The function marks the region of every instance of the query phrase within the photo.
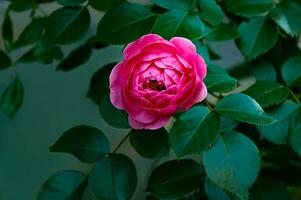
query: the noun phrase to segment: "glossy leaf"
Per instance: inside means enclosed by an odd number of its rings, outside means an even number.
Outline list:
[[[231,118],[225,117],[221,117],[221,130],[222,132],[234,130],[232,129],[236,128],[239,124],[239,122]]]
[[[191,154],[199,153],[205,150],[216,141],[217,138],[220,131],[220,120],[218,115],[214,112],[210,112],[207,107],[200,106],[196,106],[181,114],[177,117],[176,121],[171,130],[169,135],[171,144],[174,150],[178,157]]]
[[[103,98],[100,102],[99,109],[101,116],[105,122],[112,126],[117,128],[128,129],[129,127],[128,122],[128,118],[126,112],[122,110],[120,110],[114,107],[111,102],[108,95],[107,96]]]
[[[196,12],[187,12],[179,10],[173,10],[169,11],[159,15],[156,21],[155,26],[152,32],[158,34],[167,39],[169,39],[175,36],[180,36],[185,37],[192,40],[198,39],[207,34],[210,30],[208,26],[203,22],[200,19]]]
[[[207,195],[208,199],[209,200],[231,200],[228,194],[219,187],[214,183],[207,178],[205,180],[205,191]]]
[[[75,6],[80,4],[86,1],[87,0],[56,0],[58,3],[64,6]]]
[[[14,11],[19,12],[31,9],[35,4],[35,0],[11,0],[11,2],[10,9]]]
[[[95,9],[101,11],[107,11],[115,7],[116,7],[121,4],[126,2],[126,0],[89,0],[90,5]]]
[[[278,4],[270,11],[269,16],[287,33],[293,36],[296,36],[301,33],[301,20],[300,16],[301,10],[301,5],[294,1],[286,0],[287,1],[282,1]]]
[[[214,27],[214,29],[208,33],[208,34],[204,36],[204,39],[212,41],[219,41],[230,40],[235,39],[239,37],[239,34],[237,30],[231,25],[222,23],[223,24],[217,25],[219,26]]]
[[[92,48],[90,45],[86,44],[80,46],[74,50],[63,60],[59,64],[57,67],[57,70],[68,71],[69,71],[84,64],[90,57],[92,52]]]
[[[87,97],[91,99],[94,103],[99,104],[102,99],[105,98],[106,94],[109,94],[109,76],[113,68],[116,64],[117,63],[111,63],[106,65],[101,68],[96,72],[94,74],[90,82],[89,90],[87,94]]]
[[[49,148],[51,152],[71,153],[81,161],[90,163],[95,161],[109,152],[109,142],[105,135],[98,129],[93,127],[83,125],[81,126],[77,126],[68,130],[64,132],[62,136]]]
[[[203,20],[212,25],[215,26],[219,24],[223,21],[223,12],[221,8],[216,2],[216,0],[198,0],[199,8],[201,9],[200,16]]]
[[[149,158],[159,158],[169,153],[170,147],[168,135],[167,131],[163,128],[156,130],[153,131],[149,130],[131,130],[129,140],[131,144],[131,146],[135,149],[137,153],[144,157]]]
[[[217,142],[209,149],[203,153],[203,163],[207,174],[211,181],[218,185],[220,187],[230,192],[242,195],[254,182],[258,174],[260,167],[260,158],[258,150],[254,143],[248,138],[242,134],[237,132],[231,131],[225,133],[221,135]],[[243,156],[241,154],[243,151]]]
[[[208,46],[207,46],[203,44],[198,40],[193,40],[194,45],[196,46],[196,50],[198,54],[202,56],[205,61],[206,64],[209,64],[211,62],[210,59],[210,54]]]
[[[22,32],[18,39],[14,44],[14,48],[17,48],[28,45],[36,42],[42,38],[43,30],[44,32],[44,27],[45,19],[43,18],[35,18],[28,24]]]
[[[257,127],[263,138],[265,138],[274,143],[279,144],[283,144],[287,143],[288,136],[289,134],[296,126],[301,120],[300,106],[289,100],[288,100],[284,102],[284,103],[268,112],[268,114],[278,120],[276,123],[270,125],[260,126]]]
[[[250,97],[244,94],[238,93],[237,94],[233,94],[225,97],[217,103],[217,104],[215,108],[217,112],[221,115],[226,117],[230,117],[239,121],[245,122],[247,123],[260,125],[267,124],[271,124],[275,121],[273,117],[267,115],[256,101]]]
[[[8,55],[0,49],[0,70],[7,68],[10,66],[11,66],[11,61]]]
[[[294,57],[287,60],[284,64],[281,71],[282,75],[282,76],[284,80],[288,86],[297,86],[301,87],[301,56],[297,56],[299,57]]]
[[[297,126],[293,128],[293,129],[289,135],[289,142],[292,147],[296,153],[297,152],[301,157],[301,121]]]
[[[272,81],[276,82],[277,78],[277,75],[275,69],[272,64],[266,61],[258,61],[260,62],[255,62],[252,66],[253,73],[257,81]]]
[[[80,200],[85,187],[86,178],[88,178],[82,173],[77,171],[65,170],[64,171],[60,171],[56,173],[45,182],[42,187],[37,197],[37,200]]]
[[[137,184],[137,174],[134,163],[127,156],[120,154],[114,154],[108,157],[102,157],[96,164],[91,171],[89,179],[89,183],[95,196],[98,199],[112,199],[121,200],[130,199],[134,192]]]
[[[248,58],[254,59],[260,55],[265,53],[273,47],[276,43],[278,38],[278,34],[276,25],[270,20],[264,17],[258,17],[256,18],[252,18],[249,22],[245,22],[241,24],[238,28],[238,33],[239,31],[240,37],[236,42],[237,45],[240,50],[243,54],[245,56]]]
[[[46,35],[51,42],[55,43],[64,44],[68,44],[77,41],[83,37],[86,33],[89,27],[90,23],[90,15],[88,10],[83,7],[77,6],[75,7],[64,7],[59,9],[55,11],[47,18],[45,31]]]
[[[273,5],[273,0],[224,0],[223,3],[225,7],[228,11],[237,15],[248,17],[257,16],[269,11]]]
[[[193,10],[197,5],[197,1],[195,0],[151,0],[153,3],[163,8],[170,9],[187,10]]]
[[[209,92],[223,92],[230,91],[236,88],[237,86],[237,80],[233,78],[222,68],[216,65],[208,65],[207,70],[207,75],[204,81],[206,85]]]
[[[285,101],[289,94],[289,92],[287,88],[286,88],[282,85],[278,83],[269,81],[257,81],[257,82],[245,91],[245,93],[257,101],[263,108],[282,103],[284,101]]]
[[[7,10],[4,16],[4,20],[3,20],[1,32],[4,43],[7,50],[10,50],[12,44],[13,38],[13,26],[11,18],[9,12],[9,10]]]
[[[107,42],[113,44],[123,44],[128,43],[150,32],[155,22],[156,18],[156,14],[152,12],[149,8],[142,5],[134,4],[123,4],[107,12],[105,16],[101,20],[98,26],[98,35],[102,41]]]
[[[156,197],[162,199],[177,199],[186,196],[190,194],[198,187],[201,182],[202,175],[202,171],[201,167],[198,163],[193,160],[187,159],[181,160],[174,160],[164,163],[155,169],[152,173],[148,181],[147,188],[146,190],[148,191]]]
[[[23,98],[24,92],[22,84],[18,77],[16,77],[9,85],[4,92],[1,97],[0,102],[0,110],[4,113],[9,117],[12,118],[17,111],[21,105],[23,101]]]

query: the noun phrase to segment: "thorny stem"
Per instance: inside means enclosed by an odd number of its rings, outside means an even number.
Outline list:
[[[116,147],[112,152],[111,154],[113,154],[117,152],[118,150],[123,144],[127,139],[129,137],[129,133],[127,133],[127,134]]]
[[[301,105],[301,103],[298,98],[295,94],[290,88],[289,91],[291,95],[298,104]]]

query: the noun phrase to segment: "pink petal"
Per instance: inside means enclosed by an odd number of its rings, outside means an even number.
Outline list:
[[[181,53],[185,53],[183,54],[190,53],[196,53],[196,48],[194,44],[188,39],[181,37],[175,37],[171,39],[170,42],[176,46],[177,46]]]
[[[110,99],[112,103],[115,107],[119,109],[123,109],[124,107],[122,99],[122,88],[123,82],[121,77],[120,76],[120,72],[123,66],[123,62],[120,62],[113,68],[109,78],[110,82]]]

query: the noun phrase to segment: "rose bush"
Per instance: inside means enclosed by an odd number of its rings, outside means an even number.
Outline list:
[[[206,75],[206,65],[202,57],[197,54],[195,45],[188,39],[179,37],[175,37],[168,41],[157,35],[153,34],[148,34],[133,42],[128,45],[123,52],[124,60],[117,64],[113,69],[110,76],[110,97],[113,105],[119,109],[124,109],[129,115],[129,123],[132,128],[137,129],[157,129],[167,124],[174,113],[187,110],[194,104],[200,102],[206,98],[207,94],[207,90],[203,80]]]

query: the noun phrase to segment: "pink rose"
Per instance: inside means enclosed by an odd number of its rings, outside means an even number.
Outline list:
[[[166,125],[170,120],[172,115],[179,111],[183,111],[189,109],[192,105],[205,99],[207,95],[207,90],[203,80],[206,75],[206,65],[202,57],[196,53],[196,47],[190,40],[179,37],[175,37],[168,41],[155,34],[148,34],[133,42],[128,45],[123,52],[124,60],[118,63],[113,69],[110,75],[110,98],[112,103],[116,108],[125,110],[129,115],[129,123],[132,128],[137,129],[157,129]]]

